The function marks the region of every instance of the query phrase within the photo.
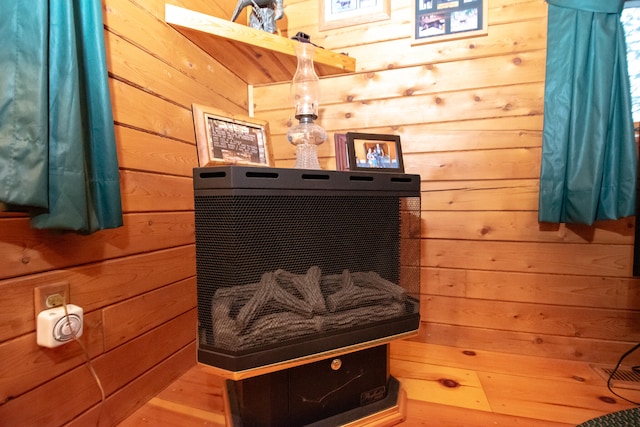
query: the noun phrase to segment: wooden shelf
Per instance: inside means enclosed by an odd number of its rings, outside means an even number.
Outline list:
[[[297,66],[297,60],[294,47],[297,41],[187,9],[172,5],[165,4],[165,21],[222,64],[250,85],[289,81],[291,80]],[[355,72],[355,59],[343,54],[339,54],[319,47],[314,53],[314,62],[319,76],[325,76]]]

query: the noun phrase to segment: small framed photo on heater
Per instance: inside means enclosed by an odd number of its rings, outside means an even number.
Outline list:
[[[349,170],[356,171],[368,171],[391,172],[404,173],[404,168],[400,140],[399,135],[376,134],[366,133],[348,132],[346,133]]]
[[[268,121],[261,120],[238,114],[232,114],[215,108],[197,104],[192,104],[192,108],[196,138],[199,167],[232,164],[272,167],[273,161],[270,142]]]

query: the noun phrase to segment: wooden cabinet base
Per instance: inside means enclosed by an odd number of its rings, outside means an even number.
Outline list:
[[[397,390],[390,390],[390,393],[381,405],[376,405],[363,411],[352,410],[345,413],[313,424],[314,426],[323,427],[334,426],[349,427],[388,427],[396,425],[406,420],[406,410],[407,400],[406,393],[402,388],[400,384],[395,378],[391,377],[390,384],[390,389],[396,384]],[[227,427],[239,427],[243,426],[242,422],[238,420],[238,415],[232,413],[231,406],[229,399],[229,393],[224,393],[225,413],[225,422]],[[341,417],[345,419],[344,422],[339,422]]]
[[[395,404],[393,404],[387,408],[343,425],[345,427],[386,427],[395,425],[400,423],[406,419],[406,393],[398,382],[398,389]],[[391,377],[396,382],[395,378]]]
[[[224,396],[227,427],[260,427],[297,426],[330,427],[341,426],[359,427],[391,426],[399,423],[405,419],[405,409],[406,396],[398,380],[388,374],[388,346],[384,345],[346,355],[339,358],[332,358],[297,367],[237,381],[227,380]]]

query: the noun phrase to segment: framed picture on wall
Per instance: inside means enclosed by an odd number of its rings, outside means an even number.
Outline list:
[[[487,35],[488,0],[414,0],[413,44],[427,43],[483,35]]]
[[[390,0],[320,0],[320,11],[319,28],[321,31],[345,27],[348,26],[390,19]]]
[[[273,166],[273,162],[270,143],[268,122],[242,115],[225,113],[224,111],[198,104],[193,104],[192,108],[196,138],[199,166],[205,166],[229,164],[264,166]]]
[[[399,135],[375,134],[367,133],[347,132],[346,136],[349,170],[392,172],[404,173],[404,168],[400,140]]]

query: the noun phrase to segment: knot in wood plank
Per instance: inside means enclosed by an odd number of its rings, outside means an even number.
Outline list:
[[[443,379],[445,378],[437,380],[439,383],[448,388],[456,388],[460,386],[460,385],[457,381],[450,379]]]

